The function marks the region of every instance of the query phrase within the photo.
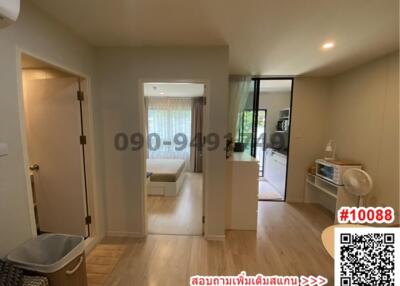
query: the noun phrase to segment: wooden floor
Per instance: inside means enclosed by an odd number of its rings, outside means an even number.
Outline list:
[[[196,173],[186,173],[186,178],[177,197],[155,196],[148,196],[147,200],[148,224],[148,232],[151,234],[169,234],[192,235],[202,235],[203,230],[202,225],[202,174]]]
[[[88,283],[88,286],[102,286],[106,281],[112,272],[115,266],[119,261],[122,255],[125,251],[126,245],[110,244],[112,245],[102,244],[98,244],[91,252],[86,261],[86,267]]]
[[[228,231],[225,242],[207,241],[201,237],[193,236],[150,235],[145,239],[123,238],[106,238],[104,243],[126,246],[125,252],[104,285],[109,285],[174,286],[187,285],[191,275],[203,274],[214,275],[235,275],[244,270],[249,274],[282,275],[321,275],[327,277],[330,281],[329,285],[333,285],[333,261],[323,247],[320,238],[321,230],[333,223],[333,217],[316,205],[296,204],[289,204],[281,202],[259,202],[259,214],[258,231]]]

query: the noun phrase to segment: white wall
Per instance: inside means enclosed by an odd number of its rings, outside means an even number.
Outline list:
[[[129,134],[140,131],[139,100],[139,80],[166,80],[189,79],[209,81],[209,92],[210,96],[208,106],[210,110],[209,118],[210,126],[210,132],[217,132],[222,139],[227,130],[228,74],[228,50],[225,46],[204,48],[128,48],[124,49],[112,48],[100,49],[97,56],[98,88],[96,93],[100,95],[102,100],[102,118],[104,129],[105,171],[105,181],[106,191],[108,232],[112,235],[141,235],[143,231],[143,226],[141,222],[141,198],[140,151],[119,151],[114,148],[114,137],[117,132],[125,132]],[[209,189],[209,195],[206,199],[208,210],[205,215],[207,222],[206,235],[224,235],[225,227],[224,206],[225,154],[224,145],[221,141],[219,149],[208,153],[209,161],[205,168]]]
[[[329,84],[328,80],[323,78],[299,77],[294,80],[293,98],[291,114],[292,118],[291,123],[291,132],[288,168],[287,193],[287,201],[292,202],[304,202],[304,196],[305,176],[308,168],[315,160],[323,155],[323,151],[326,145],[329,110]]]
[[[268,144],[270,141],[270,136],[276,129],[276,125],[279,118],[279,111],[285,108],[290,108],[291,91],[286,92],[282,91],[280,92],[261,92],[259,99],[259,109],[267,109],[267,130],[266,134],[267,142]]]
[[[376,206],[392,206],[399,212],[399,53],[397,52],[348,71],[335,77],[331,81],[331,91],[329,105],[330,120],[329,124],[330,136],[337,144],[337,157],[345,159],[349,159],[361,162],[374,181],[374,187],[372,192],[366,199],[367,205]]]
[[[38,10],[35,6],[28,1],[22,1],[22,9],[20,17],[17,23],[0,31],[0,84],[1,88],[0,101],[0,142],[5,142],[9,144],[9,155],[0,159],[0,258],[17,245],[32,237],[33,233],[31,228],[29,196],[27,192],[27,184],[24,161],[22,135],[23,130],[21,124],[18,100],[20,84],[18,81],[17,52],[18,47],[38,56],[78,72],[93,76],[93,50],[63,27]],[[99,220],[98,233],[104,232],[104,226],[100,211],[97,217]],[[102,204],[101,194],[98,198],[98,204]],[[98,189],[102,186],[97,184]]]
[[[333,139],[337,144],[337,158],[360,161],[366,170],[372,177],[374,184],[373,192],[367,197],[366,203],[371,206],[392,206],[399,212],[399,56],[397,52],[352,69],[336,76],[329,78],[314,78],[300,77],[295,79],[292,111],[291,142],[290,149],[287,200],[300,202],[304,201],[304,181],[308,166],[316,159],[324,156],[324,149],[329,139]]]

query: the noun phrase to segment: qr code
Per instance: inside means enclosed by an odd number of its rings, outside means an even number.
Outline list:
[[[400,228],[374,228],[372,227],[348,228],[339,227],[335,229],[335,285],[340,286],[391,286],[400,285],[399,274],[399,260]]]

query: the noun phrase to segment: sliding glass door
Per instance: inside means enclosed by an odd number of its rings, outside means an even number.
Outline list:
[[[256,140],[254,135],[256,131],[257,113],[257,107],[258,103],[256,98],[257,94],[256,89],[256,85],[257,81],[252,80],[249,84],[249,87],[246,91],[246,100],[243,107],[238,115],[238,131],[236,134],[235,142],[241,142],[244,146],[244,152],[251,156],[256,157],[254,146]]]
[[[246,152],[259,160],[260,170],[259,176],[262,177],[264,173],[264,161],[266,145],[266,123],[267,109],[259,109],[257,113],[258,120],[254,121],[254,116],[255,112],[251,109],[247,109],[241,113],[241,117],[239,135],[239,141],[245,144],[245,152]],[[252,148],[255,144],[255,156],[253,156]],[[253,143],[253,132],[256,132],[255,141]]]
[[[243,143],[244,145],[244,151],[249,154],[251,155],[252,138],[253,126],[253,110],[249,109],[242,111],[240,115],[239,138],[239,142]]]
[[[253,131],[252,149],[254,156],[259,162],[260,167],[259,194],[258,196],[260,200],[283,201],[286,197],[286,185],[288,164],[290,136],[291,114],[291,104],[293,89],[293,78],[261,78],[255,79],[255,105],[257,108],[252,109],[258,114],[254,115],[257,120],[254,124]]]
[[[263,177],[264,175],[264,165],[265,159],[266,143],[266,139],[267,117],[267,110],[265,109],[258,109],[257,131],[256,153],[256,158],[259,162],[259,177]]]

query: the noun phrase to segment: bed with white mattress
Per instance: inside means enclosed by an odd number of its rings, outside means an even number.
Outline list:
[[[184,180],[185,176],[185,161],[181,159],[147,159],[147,172],[151,173],[149,186],[147,191],[148,195],[155,195],[176,196],[179,192]]]

